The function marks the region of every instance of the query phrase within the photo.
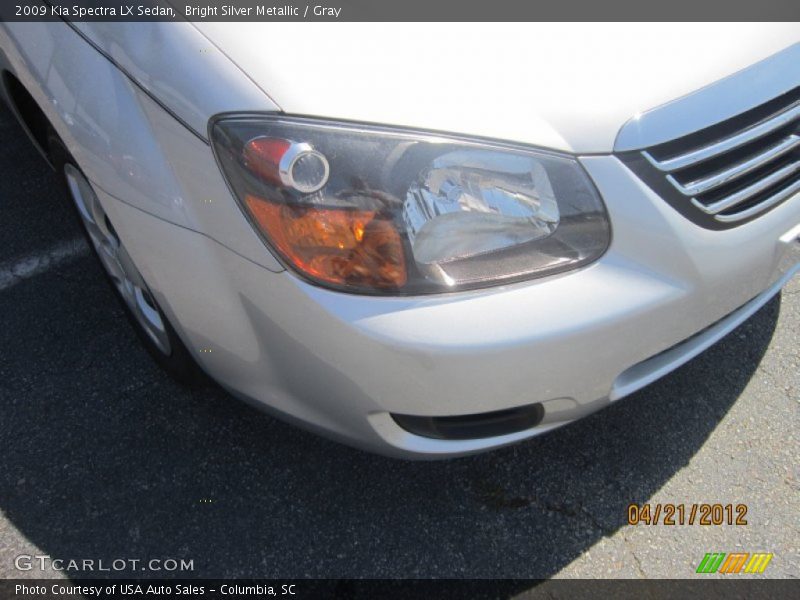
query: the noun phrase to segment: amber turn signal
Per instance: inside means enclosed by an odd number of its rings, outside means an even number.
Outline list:
[[[312,278],[343,287],[355,286],[386,290],[401,288],[408,280],[402,240],[392,222],[373,211],[279,204],[248,194],[245,199],[247,207],[255,221],[281,255],[298,269]]]

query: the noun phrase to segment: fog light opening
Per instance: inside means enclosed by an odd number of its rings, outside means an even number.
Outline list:
[[[399,426],[410,433],[423,437],[446,440],[463,440],[495,437],[520,432],[534,427],[541,423],[545,412],[541,402],[529,405],[491,412],[466,415],[435,417],[393,414],[392,417]]]

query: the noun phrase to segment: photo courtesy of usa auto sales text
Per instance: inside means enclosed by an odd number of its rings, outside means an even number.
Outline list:
[[[47,585],[37,585],[15,584],[15,595],[31,597],[42,596],[70,596],[99,597],[120,595],[135,596],[183,596],[192,597],[201,596],[207,593],[218,594],[225,596],[255,595],[259,597],[270,596],[295,596],[298,592],[297,585],[293,584],[267,585],[254,585],[222,584],[219,588],[206,586],[190,585],[119,584],[97,585],[87,585],[58,583]]]

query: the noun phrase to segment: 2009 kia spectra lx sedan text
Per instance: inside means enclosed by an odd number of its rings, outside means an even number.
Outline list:
[[[342,441],[393,456],[428,458],[468,454],[529,438],[586,415],[650,383],[707,348],[763,306],[800,268],[800,32],[796,25],[438,25],[42,22],[0,24],[0,64],[4,96],[43,154],[60,171],[94,247],[146,345],[164,367],[186,381],[206,372],[233,394]]]

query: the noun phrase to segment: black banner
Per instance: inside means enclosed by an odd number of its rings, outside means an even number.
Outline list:
[[[565,599],[584,600],[609,597],[618,600],[703,598],[713,600],[765,599],[797,597],[800,587],[798,580],[698,579],[688,580],[477,580],[214,580],[204,579],[192,580],[38,579],[0,580],[0,599],[74,600],[79,598],[112,600],[141,598],[146,599],[198,598],[213,600],[282,598],[286,600],[326,599],[439,600]]]
[[[576,0],[548,1],[496,0],[487,1],[447,0],[323,0],[316,2],[269,2],[262,0],[4,0],[0,5],[0,21],[50,21],[57,20],[86,21],[239,21],[243,22],[270,21],[432,21],[436,22],[501,21],[789,21],[800,20],[800,4],[795,0],[761,0],[757,3],[733,2],[726,0],[673,0],[655,3],[638,0]]]

